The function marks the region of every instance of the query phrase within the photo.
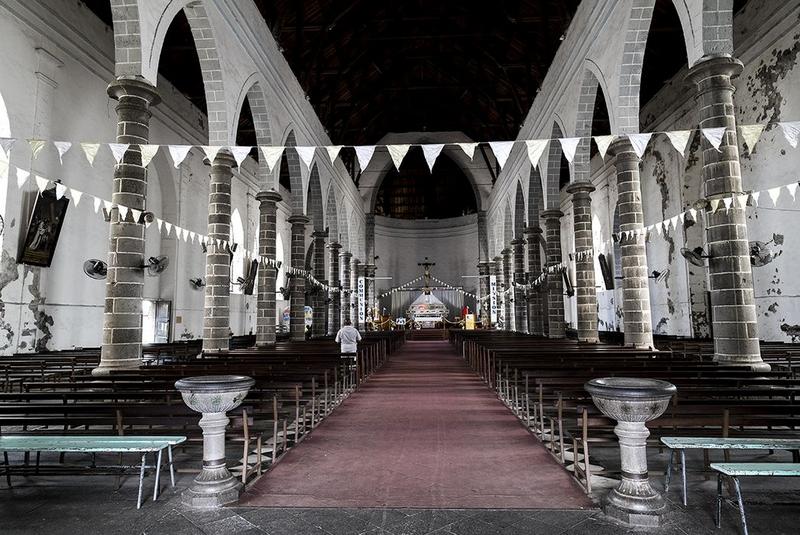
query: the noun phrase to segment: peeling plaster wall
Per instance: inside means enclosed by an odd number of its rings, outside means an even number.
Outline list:
[[[791,15],[777,20],[766,0],[751,0],[735,20],[735,55],[746,65],[742,75],[734,81],[738,124],[764,123],[768,121],[791,121],[800,119],[800,16],[800,4]],[[772,246],[774,251],[784,251],[771,264],[753,269],[761,339],[769,341],[793,341],[800,333],[800,280],[790,270],[800,262],[800,235],[790,230],[800,226],[800,207],[785,192],[775,208],[766,195],[761,195],[759,207],[747,208],[749,239],[769,242],[776,233],[786,237],[783,246]],[[669,275],[661,282],[650,281],[651,309],[654,333],[704,337],[711,335],[711,319],[707,304],[707,270],[688,264],[679,253],[681,247],[692,248],[703,245],[705,233],[702,218],[694,226],[682,226],[664,235],[653,234],[647,243],[648,271],[669,269]],[[699,133],[692,139],[685,155],[678,155],[665,136],[655,135],[644,156],[641,168],[642,199],[646,226],[670,217],[689,208],[692,202],[703,196]],[[744,190],[761,190],[799,180],[800,149],[791,149],[778,127],[765,131],[751,155],[740,145]],[[697,109],[693,90],[683,83],[685,68],[641,111],[642,131],[656,131],[697,128]],[[596,169],[597,157],[593,163],[593,181],[598,189],[593,195],[593,212],[603,225],[601,241],[606,240],[613,222],[614,195],[609,192],[602,201],[598,195],[606,184],[613,186],[613,176],[600,178]],[[597,269],[600,330],[615,330],[608,325],[623,325],[613,317],[611,307],[602,305],[606,291],[602,289],[602,277]],[[572,232],[572,222],[566,216],[562,221],[562,233]],[[563,201],[562,212],[569,203]]]
[[[93,166],[89,165],[77,144],[64,157],[62,166],[52,145],[46,147],[35,161],[24,139],[35,137],[75,141],[113,141],[116,127],[115,103],[106,95],[106,86],[113,78],[113,38],[104,25],[80,5],[71,5],[64,15],[80,24],[74,30],[85,37],[92,55],[77,52],[63,41],[62,33],[73,31],[65,27],[46,36],[23,24],[0,5],[0,31],[4,45],[0,52],[0,71],[10,74],[0,78],[0,92],[8,109],[12,136],[20,138],[11,153],[11,165],[31,170],[51,178],[61,178],[67,186],[110,200],[114,161],[107,148],[101,148]],[[14,173],[6,183],[5,224],[0,262],[0,354],[76,347],[99,347],[101,340],[104,293],[104,282],[90,279],[81,271],[84,259],[107,257],[108,225],[92,210],[91,198],[85,194],[79,206],[69,205],[51,268],[34,268],[16,263],[20,233],[24,232],[36,191],[32,177],[22,191],[17,189]],[[161,236],[154,223],[146,232],[146,255],[168,255],[171,264],[161,276],[145,278],[144,298],[172,301],[173,340],[202,336],[203,292],[192,289],[187,279],[205,275],[205,257],[199,244]],[[203,154],[195,148],[181,167],[176,170],[169,156],[161,150],[149,167],[147,207],[159,217],[198,233],[206,233],[209,167],[202,163]],[[150,133],[152,143],[190,143],[199,145],[207,142],[204,117],[162,78],[158,86],[163,102],[153,109]],[[245,242],[242,246],[252,249],[257,234],[256,163],[248,159],[233,178],[232,208],[238,208],[244,220]],[[231,304],[231,326],[235,335],[255,331],[255,296],[234,295]],[[279,215],[278,228],[287,228],[286,215]],[[290,197],[283,191],[282,211]],[[43,95],[42,88],[52,87],[51,96]]]

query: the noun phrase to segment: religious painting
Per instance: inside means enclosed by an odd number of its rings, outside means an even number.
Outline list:
[[[55,189],[48,189],[37,196],[25,238],[23,249],[19,259],[19,263],[42,267],[50,267],[63,223],[67,208],[69,204],[69,198],[56,199]]]
[[[255,282],[259,267],[259,262],[257,259],[253,259],[246,277],[246,282],[243,291],[244,295],[253,295]]]

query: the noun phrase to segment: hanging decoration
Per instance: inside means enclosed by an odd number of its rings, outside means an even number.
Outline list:
[[[433,172],[433,168],[436,161],[441,152],[444,147],[444,144],[423,144],[422,147],[424,157],[427,164],[431,173]]]

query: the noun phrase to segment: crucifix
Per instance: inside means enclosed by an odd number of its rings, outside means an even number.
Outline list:
[[[430,268],[436,265],[435,262],[430,262],[428,258],[429,257],[425,257],[423,262],[418,263],[418,267],[419,266],[423,267],[424,285],[424,289],[426,294],[430,293],[430,282],[431,272]]]

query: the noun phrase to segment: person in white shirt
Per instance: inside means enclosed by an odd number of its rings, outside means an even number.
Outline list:
[[[358,330],[353,327],[350,320],[346,319],[343,326],[336,335],[335,341],[340,344],[340,353],[357,353],[357,342],[362,339]]]

